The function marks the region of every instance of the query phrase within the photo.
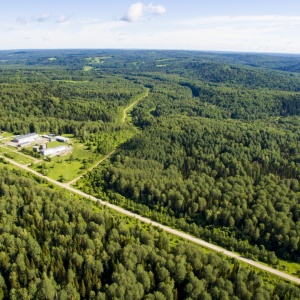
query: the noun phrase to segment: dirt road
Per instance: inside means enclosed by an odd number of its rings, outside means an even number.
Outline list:
[[[136,105],[139,101],[148,96],[149,92],[149,89],[147,89],[146,93],[137,100],[136,101],[132,103],[127,107],[123,110],[123,115],[122,122],[124,123],[126,121],[127,113],[132,107]]]
[[[105,156],[94,165],[87,170],[82,174],[74,179],[64,184],[69,186],[73,184],[89,172],[91,171],[104,161],[110,157],[111,157],[113,153],[115,153],[116,150],[114,150],[112,151]]]
[[[300,284],[300,278],[295,277],[287,274],[280,271],[267,266],[255,261],[242,257],[238,254],[232,252],[220,247],[180,231],[161,224],[153,221],[149,219],[136,214],[117,206],[87,194],[70,186],[68,183],[62,183],[45,176],[33,170],[26,166],[20,164],[12,160],[2,156],[1,157],[5,160],[16,166],[34,174],[47,180],[52,183],[57,185],[81,196],[102,204],[108,207],[128,216],[133,217],[143,222],[162,229],[168,232],[177,236],[205,247],[212,250],[222,253],[227,256],[231,257],[248,264],[260,269],[276,275],[295,283]]]

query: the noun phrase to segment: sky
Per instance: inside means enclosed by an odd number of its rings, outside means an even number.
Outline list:
[[[166,0],[144,1],[112,0],[108,1],[100,0],[0,0],[0,50],[21,49],[65,49],[78,48],[107,49],[167,49],[217,51],[287,53],[295,53],[300,54],[300,0],[294,0]]]

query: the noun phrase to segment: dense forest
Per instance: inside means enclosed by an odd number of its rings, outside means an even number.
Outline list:
[[[84,191],[215,243],[254,259],[258,259],[277,267],[279,258],[300,264],[300,117],[300,56],[262,54],[210,53],[191,51],[47,50],[41,51],[0,51],[0,129],[16,134],[35,132],[69,133],[79,138],[92,151],[107,154],[118,144],[117,151],[110,159],[84,176],[75,186]],[[150,227],[146,229],[134,224],[99,207],[87,208],[90,204],[71,212],[71,200],[60,201],[62,194],[46,192],[41,187],[35,203],[38,216],[48,213],[42,206],[53,198],[58,200],[63,221],[56,223],[50,218],[38,217],[37,231],[32,230],[35,216],[28,221],[23,209],[17,209],[19,201],[29,206],[21,189],[11,192],[9,182],[3,185],[3,197],[11,193],[12,210],[19,218],[11,217],[18,226],[27,230],[49,258],[45,268],[41,262],[22,252],[25,263],[40,271],[28,273],[13,286],[10,281],[11,271],[20,272],[8,263],[2,279],[4,297],[18,298],[19,291],[28,294],[28,298],[37,297],[44,280],[58,298],[73,292],[76,297],[134,299],[187,299],[223,299],[236,297],[243,299],[292,299],[294,291],[291,287],[280,288],[286,293],[280,295],[278,286],[272,285],[262,288],[263,279],[259,279],[260,285],[247,286],[253,273],[236,266],[236,262],[228,262],[229,266],[225,272],[219,264],[209,267],[215,279],[208,279],[202,268],[211,265],[211,260],[224,261],[218,255],[201,253],[201,265],[192,260],[200,250],[193,246],[169,241],[163,246],[166,236]],[[94,272],[91,266],[90,281],[86,281],[87,268],[83,267],[87,255],[101,262],[102,269]],[[139,97],[149,94],[136,104],[128,121],[122,122],[122,110]],[[131,253],[141,252],[148,258],[134,258],[136,265],[127,266],[122,248]],[[186,269],[184,279],[175,274],[170,263],[183,260]],[[51,258],[58,260],[65,270],[62,275],[51,264]],[[101,245],[98,252],[97,236],[109,231],[116,228],[116,236],[111,241],[109,233],[98,237]],[[82,263],[75,262],[71,256],[72,250],[79,253]],[[75,224],[83,219],[86,225],[78,232]],[[125,279],[130,281],[140,287],[131,291]],[[103,223],[94,220],[92,212],[99,214]],[[124,281],[123,295],[115,287]],[[247,294],[238,294],[239,286],[245,286]],[[235,282],[239,271],[245,284]],[[139,245],[140,249],[128,250],[128,242],[132,248]],[[150,284],[140,281],[144,277],[149,279]],[[4,177],[18,176],[3,172]],[[94,221],[96,229],[88,228]],[[56,251],[49,255],[52,245]],[[46,239],[50,231],[53,238]],[[154,272],[166,272],[159,276]],[[223,285],[215,284],[220,279]]]
[[[20,75],[13,70],[9,70],[0,76],[1,85],[0,96],[0,129],[19,134],[30,132],[41,132],[70,133],[83,138],[88,134],[108,130],[119,130],[114,125],[116,120],[121,112],[120,108],[126,106],[131,101],[133,97],[142,93],[146,89],[139,85],[136,85],[130,81],[118,76],[102,76],[93,80],[92,77],[85,78],[83,72],[78,72],[77,77],[61,74],[63,79],[52,79],[53,75],[52,72],[20,71]],[[59,73],[54,76],[59,77]],[[55,72],[60,73],[59,69]],[[21,77],[20,81],[17,79]]]
[[[259,245],[261,249],[274,250],[279,257],[299,261],[299,190],[299,154],[297,146],[298,134],[288,136],[278,133],[270,128],[261,129],[261,124],[247,125],[232,121],[228,122],[209,120],[174,119],[162,120],[133,138],[123,146],[122,154],[118,154],[111,165],[86,176],[85,187],[91,186],[94,191],[103,188],[109,190],[111,189],[151,208],[172,216],[185,219],[207,229],[211,226],[220,228],[224,246],[244,252],[243,246],[238,240],[245,240],[254,245]],[[261,259],[276,264],[274,256],[269,253],[266,259],[264,250]],[[200,229],[199,236],[204,234]]]
[[[299,288],[278,279],[264,281],[265,275],[246,268],[234,260],[228,260],[218,254],[207,253],[192,244],[172,239],[165,233],[141,224],[137,221],[118,215],[101,206],[97,206],[82,199],[70,198],[63,192],[43,187],[32,178],[27,178],[26,174],[1,168],[0,173],[0,216],[1,220],[0,231],[0,299],[169,299],[296,299],[299,295]]]

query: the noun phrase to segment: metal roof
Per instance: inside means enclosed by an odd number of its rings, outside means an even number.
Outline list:
[[[37,136],[37,133],[31,133],[24,135],[16,136],[15,139],[23,139],[29,137]]]

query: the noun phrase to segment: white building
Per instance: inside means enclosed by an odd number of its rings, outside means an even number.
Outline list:
[[[66,151],[67,147],[65,146],[59,146],[54,148],[50,148],[42,149],[40,152],[41,154],[45,156],[52,155],[58,155],[63,152]]]
[[[30,134],[22,135],[18,136],[13,139],[13,142],[16,142],[20,144],[26,143],[28,142],[32,142],[38,139],[39,137],[40,136],[36,133],[28,133]]]

